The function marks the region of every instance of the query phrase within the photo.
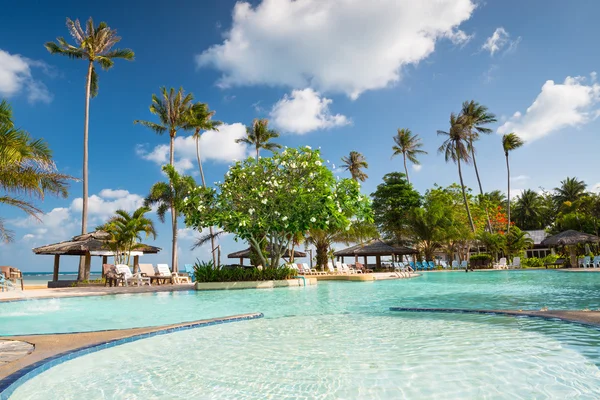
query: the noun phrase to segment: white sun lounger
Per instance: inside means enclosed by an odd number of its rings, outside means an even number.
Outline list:
[[[157,264],[157,268],[158,274],[159,275],[163,277],[172,277],[172,279],[173,283],[177,284],[186,283],[191,283],[191,282],[188,276],[179,274],[176,272],[171,272],[167,264]]]
[[[137,274],[132,274],[130,269],[128,265],[120,264],[115,266],[118,273],[123,275],[123,281],[126,287],[130,284],[136,284],[140,286],[147,283],[149,286],[151,285],[150,278],[142,276],[141,272],[135,273]]]
[[[336,275],[338,272],[335,270],[333,265],[331,261],[330,260],[327,264],[327,273],[332,275]]]
[[[504,257],[502,257],[499,261],[499,262],[494,265],[494,268],[497,269],[508,269],[507,263],[507,259]]]
[[[513,268],[520,269],[521,267],[521,262],[520,257],[514,257],[511,265]]]

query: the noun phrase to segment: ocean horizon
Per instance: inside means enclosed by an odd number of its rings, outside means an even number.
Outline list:
[[[37,286],[46,285],[48,281],[52,281],[53,277],[53,272],[32,271],[34,272],[22,272],[23,276],[23,281],[25,286]],[[76,271],[67,271],[63,272],[59,272],[59,280],[76,280],[78,272]],[[101,271],[90,271],[90,280],[95,280],[101,278]]]

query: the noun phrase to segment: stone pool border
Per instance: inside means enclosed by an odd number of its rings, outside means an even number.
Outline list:
[[[193,288],[197,291],[214,290],[229,290],[252,289],[267,289],[285,287],[299,287],[317,285],[317,281],[314,277],[310,277],[306,277],[284,280],[256,281],[217,282],[196,282]]]
[[[501,315],[517,317],[528,317],[539,318],[551,321],[558,321],[577,324],[600,329],[600,311],[557,310],[536,311],[534,310],[498,310],[476,309],[440,308],[426,308],[404,307],[390,307],[389,311],[400,312],[444,313],[467,314],[492,315]]]
[[[169,325],[159,327],[139,328],[96,332],[74,333],[71,335],[91,335],[100,333],[113,332],[117,334],[122,331],[122,337],[112,339],[90,344],[53,354],[47,357],[24,366],[21,368],[0,379],[0,400],[8,400],[15,390],[24,383],[50,368],[81,356],[103,350],[123,344],[160,335],[186,330],[234,322],[257,319],[265,317],[262,313],[252,313],[225,317],[201,320],[179,324]],[[129,334],[132,332],[139,332],[141,329],[142,333]],[[20,340],[16,336],[14,340]],[[56,335],[45,335],[49,337]],[[36,354],[34,350],[31,354]]]

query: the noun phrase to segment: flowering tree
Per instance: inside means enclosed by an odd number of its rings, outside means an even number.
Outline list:
[[[314,229],[349,229],[352,218],[369,218],[370,207],[368,199],[360,194],[359,184],[349,179],[336,180],[331,172],[324,164],[319,152],[307,146],[299,149],[287,149],[269,158],[249,159],[235,163],[226,174],[224,182],[217,184],[217,189],[197,187],[190,192],[181,207],[187,225],[199,230],[207,226],[215,225],[249,242],[264,266],[275,268],[295,235]]]

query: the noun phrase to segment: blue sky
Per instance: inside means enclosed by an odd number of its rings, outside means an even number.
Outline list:
[[[478,163],[485,191],[506,188],[506,173],[499,133],[514,131],[527,140],[527,145],[510,156],[514,190],[552,188],[567,176],[577,176],[594,189],[600,182],[596,172],[600,105],[600,87],[595,74],[600,67],[596,41],[600,28],[596,21],[600,4],[592,0],[569,3],[556,0],[487,2],[466,0],[422,0],[417,7],[412,1],[381,0],[367,7],[360,0],[265,0],[248,3],[225,0],[176,2],[128,1],[128,13],[121,2],[63,2],[37,6],[35,14],[24,1],[5,5],[0,33],[0,97],[11,101],[17,125],[48,141],[61,171],[80,176],[86,62],[50,55],[42,45],[60,35],[70,39],[64,18],[105,20],[123,38],[118,46],[135,50],[135,62],[117,61],[113,70],[100,72],[100,92],[91,104],[90,143],[90,228],[100,224],[117,208],[135,209],[153,183],[163,178],[160,169],[168,140],[132,123],[134,119],[153,119],[147,107],[160,86],[182,87],[217,112],[216,118],[226,123],[219,134],[208,133],[203,144],[208,183],[221,180],[231,160],[245,156],[248,150],[233,142],[254,117],[267,117],[280,132],[282,145],[321,147],[324,158],[336,163],[353,149],[362,152],[370,163],[363,193],[371,193],[386,173],[402,169],[402,158],[390,159],[392,140],[397,128],[408,128],[420,135],[429,154],[421,158],[422,168],[409,170],[414,187],[422,192],[436,183],[444,186],[457,181],[456,167],[435,153],[441,142],[435,130],[447,129],[450,112],[459,110],[462,101],[473,99],[488,106],[498,117],[493,134],[478,143]],[[11,209],[0,206],[0,214],[17,234],[15,243],[0,245],[0,264],[14,265],[26,271],[51,270],[51,257],[33,256],[30,248],[69,238],[79,232],[81,183],[73,183],[68,199],[49,198],[39,205],[47,213],[40,224]],[[187,173],[196,174],[194,152],[184,131],[176,145],[176,163]],[[181,240],[180,263],[207,257],[207,249],[189,250],[194,234],[186,229]],[[153,243],[166,250],[160,256],[146,257],[146,262],[167,262],[170,237],[168,225],[157,222],[160,237]],[[224,254],[245,246],[230,237],[221,240]],[[466,185],[476,188],[475,174],[470,168],[465,171]],[[64,261],[63,270],[76,269],[76,259]]]

